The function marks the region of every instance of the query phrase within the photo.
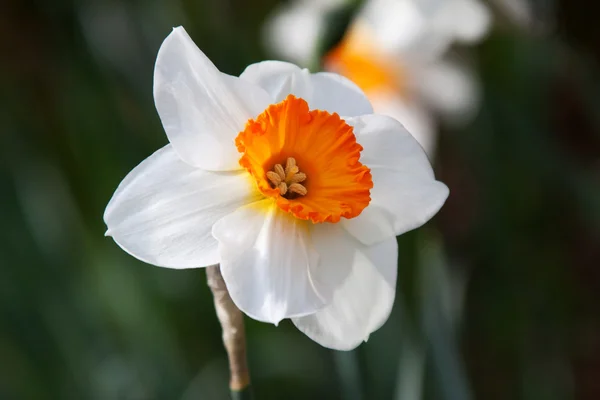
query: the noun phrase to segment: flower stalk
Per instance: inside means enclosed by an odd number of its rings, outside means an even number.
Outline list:
[[[247,363],[245,333],[243,314],[232,301],[220,271],[219,264],[206,267],[207,282],[209,287],[212,291],[217,317],[222,327],[222,336],[225,348],[228,355],[230,374],[230,380],[229,384],[231,393],[232,400],[244,400],[252,398],[249,372]]]

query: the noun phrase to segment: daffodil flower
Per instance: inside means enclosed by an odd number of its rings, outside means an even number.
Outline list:
[[[176,269],[202,267],[219,263],[225,283],[235,304],[251,318],[276,324],[287,317],[310,338],[326,347],[345,350],[356,347],[387,320],[395,297],[397,246],[396,236],[424,224],[440,209],[448,194],[447,186],[436,180],[424,151],[396,119],[373,114],[370,103],[358,87],[345,78],[331,73],[312,73],[286,62],[267,61],[251,65],[237,78],[220,72],[193,42],[181,26],[167,36],[158,53],[154,77],[154,101],[170,143],[150,156],[124,178],[107,206],[104,218],[109,234],[124,251],[149,264]]]
[[[482,39],[490,27],[490,12],[480,0],[367,0],[351,23],[347,33],[338,45],[323,57],[325,69],[345,76],[357,84],[367,94],[376,112],[394,117],[404,124],[430,156],[434,156],[436,137],[436,121],[433,115],[438,114],[451,123],[468,121],[477,109],[479,90],[473,71],[463,62],[447,56],[448,48],[455,43],[472,44]],[[327,13],[344,3],[339,0],[297,0],[281,7],[265,25],[265,40],[270,49],[277,55],[304,65],[309,62],[325,29]]]

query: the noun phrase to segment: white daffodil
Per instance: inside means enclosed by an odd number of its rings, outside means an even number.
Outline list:
[[[474,112],[479,99],[478,87],[471,71],[467,66],[446,56],[449,46],[455,42],[474,43],[484,36],[490,26],[490,15],[488,9],[478,0],[367,0],[338,46],[324,56],[324,69],[344,75],[361,87],[371,101],[376,112],[392,116],[402,122],[420,143],[430,156],[434,154],[436,137],[436,113],[453,122],[467,120]],[[273,52],[287,59],[303,64],[309,60],[309,54],[317,49],[316,41],[324,29],[325,17],[322,6],[316,7],[308,0],[302,0],[293,5],[282,8],[267,23],[265,31],[267,44]],[[337,2],[327,0],[328,10],[338,6]],[[293,38],[294,46],[285,45]]]
[[[158,53],[154,78],[155,104],[170,143],[142,162],[122,181],[108,205],[104,217],[110,235],[127,252],[146,263],[169,268],[192,268],[218,264],[234,303],[251,318],[275,324],[289,317],[300,330],[325,347],[352,350],[387,320],[395,297],[397,253],[396,236],[423,224],[439,210],[448,195],[448,187],[436,180],[424,151],[399,122],[389,117],[372,114],[371,105],[359,88],[345,78],[332,73],[312,74],[290,63],[270,61],[250,65],[238,78],[220,72],[192,41],[184,29],[179,26],[166,38]]]

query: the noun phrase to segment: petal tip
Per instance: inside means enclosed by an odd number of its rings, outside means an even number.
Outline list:
[[[440,191],[442,195],[442,200],[443,198],[442,205],[447,200],[450,194],[450,191],[448,186],[444,183],[440,181],[436,181],[439,183],[440,187]]]
[[[179,32],[184,33],[182,32],[186,32],[184,27],[180,25],[178,26],[176,26],[172,28],[172,33]]]

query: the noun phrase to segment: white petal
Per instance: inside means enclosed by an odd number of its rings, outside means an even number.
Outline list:
[[[433,171],[425,153],[418,143],[399,122],[392,118],[379,115],[371,115],[347,119],[348,124],[353,125],[358,142],[364,147],[360,160],[371,169],[374,187],[371,192],[372,201],[368,206],[385,213],[385,217],[392,222],[395,234],[399,235],[422,225],[435,215],[444,203],[448,195],[448,188],[442,183],[435,180]],[[368,245],[385,239],[385,236],[377,237],[375,229],[367,233],[364,228],[369,214],[362,214],[355,218],[342,220],[341,224],[357,238]],[[367,224],[374,224],[370,219]],[[385,228],[379,230],[385,233]]]
[[[302,69],[291,63],[279,61],[265,61],[249,65],[240,76],[241,79],[252,83],[261,87],[268,92],[271,96],[273,103],[277,103],[282,101],[286,98],[288,94],[292,94],[299,98],[308,99],[312,96],[312,88],[310,74],[307,69]]]
[[[318,109],[348,117],[369,114],[374,111],[368,99],[358,86],[346,78],[337,74],[326,72],[312,74],[306,69],[302,69],[293,64],[279,61],[265,61],[248,66],[239,78],[260,86],[268,92],[276,103],[284,100],[290,93],[307,101],[311,109]]]
[[[391,54],[398,54],[400,61],[413,60],[431,61],[442,55],[456,40],[471,43],[479,41],[488,31],[491,24],[491,14],[489,10],[481,1],[475,0],[372,0],[367,3],[361,15],[360,21],[365,23],[370,29],[381,49]]]
[[[285,4],[277,9],[267,20],[264,27],[263,36],[267,47],[273,54],[304,66],[307,66],[314,61],[316,46],[323,30],[324,20],[324,15],[321,9],[299,1],[288,4]]]
[[[325,18],[328,13],[344,5],[347,0],[297,0],[289,2],[283,2],[272,14],[268,16],[264,25],[263,36],[266,46],[271,53],[305,67],[318,62],[317,46],[325,27]]]
[[[370,247],[363,245],[337,225],[323,224],[324,232],[318,236],[315,228],[315,245],[318,244],[320,257],[319,268],[333,271],[334,276],[340,274],[339,268],[347,275],[341,284],[336,284],[331,303],[313,315],[293,319],[293,323],[310,338],[323,346],[339,350],[350,350],[367,340],[370,334],[382,326],[389,316],[394,301],[397,271],[397,245],[396,238],[392,236],[385,241]]]
[[[348,79],[340,75],[329,72],[322,72],[311,75],[311,82],[313,86],[312,94],[312,98],[308,101],[311,109],[318,109],[327,111],[331,113],[337,113],[342,116],[349,117],[364,115],[373,113],[373,109],[370,102],[366,96],[358,86]]]
[[[430,0],[428,1],[413,1],[426,21],[427,27],[423,31],[418,40],[413,43],[429,49],[438,48],[440,56],[455,40],[466,43],[474,43],[482,39],[484,35],[488,32],[491,25],[491,13],[487,6],[479,0]],[[444,38],[446,43],[442,46],[438,45],[444,42]]]
[[[420,144],[431,159],[434,156],[437,142],[437,133],[435,121],[430,110],[427,109],[415,99],[405,99],[396,95],[374,93],[371,97],[375,111],[378,114],[390,116],[399,121]]]
[[[194,43],[183,28],[179,27],[174,29],[161,45],[157,58],[154,75],[154,95],[156,107],[169,140],[183,160],[192,165],[209,170],[230,170],[241,169],[238,164],[239,154],[234,143],[235,136],[244,128],[246,121],[261,113],[271,102],[270,96],[259,87],[234,77],[222,74]]]
[[[392,53],[403,52],[407,49],[411,48],[416,40],[420,38],[426,28],[426,22],[415,1],[397,0],[372,0],[367,2],[360,14],[360,21],[364,22],[374,36],[378,46],[385,51]]]
[[[479,89],[472,71],[465,65],[448,60],[433,63],[421,69],[415,82],[417,86],[416,88],[419,92],[424,101],[441,114],[452,121],[464,121],[470,119],[476,110],[479,99]],[[410,126],[406,128],[410,130]]]
[[[423,34],[413,41],[412,46],[404,51],[396,55],[399,62],[405,61],[406,64],[412,64],[410,69],[420,68],[428,63],[434,62],[443,56],[447,52],[454,42],[456,36],[445,32],[437,31],[433,28],[429,29],[426,34]]]
[[[441,17],[442,21],[437,22],[443,25],[452,25],[447,29],[453,29],[457,40],[468,43],[473,43],[479,41],[488,32],[491,25],[491,13],[487,6],[478,0],[456,0],[451,2]]]
[[[408,2],[413,3],[428,25],[428,27],[422,31],[422,36],[433,35],[445,35],[457,40],[467,42],[475,42],[479,40],[486,34],[490,27],[491,21],[491,13],[488,7],[484,3],[479,0],[409,0]]]
[[[219,262],[217,241],[212,237],[211,228],[216,221],[243,205],[251,202],[257,199],[246,172],[208,172],[190,166],[181,160],[171,146],[167,145],[150,156],[129,173],[116,190],[105,211],[104,220],[108,228],[107,232],[124,250],[142,261],[159,266],[173,268],[190,268],[207,266]]]
[[[244,313],[257,320],[278,324],[283,319],[313,313],[325,304],[316,292],[310,279],[309,268],[318,262],[318,254],[311,248],[307,221],[300,220],[282,211],[270,200],[264,200],[241,208],[217,222],[213,229],[213,235],[219,242],[219,250],[221,257],[221,271],[233,301]]]

